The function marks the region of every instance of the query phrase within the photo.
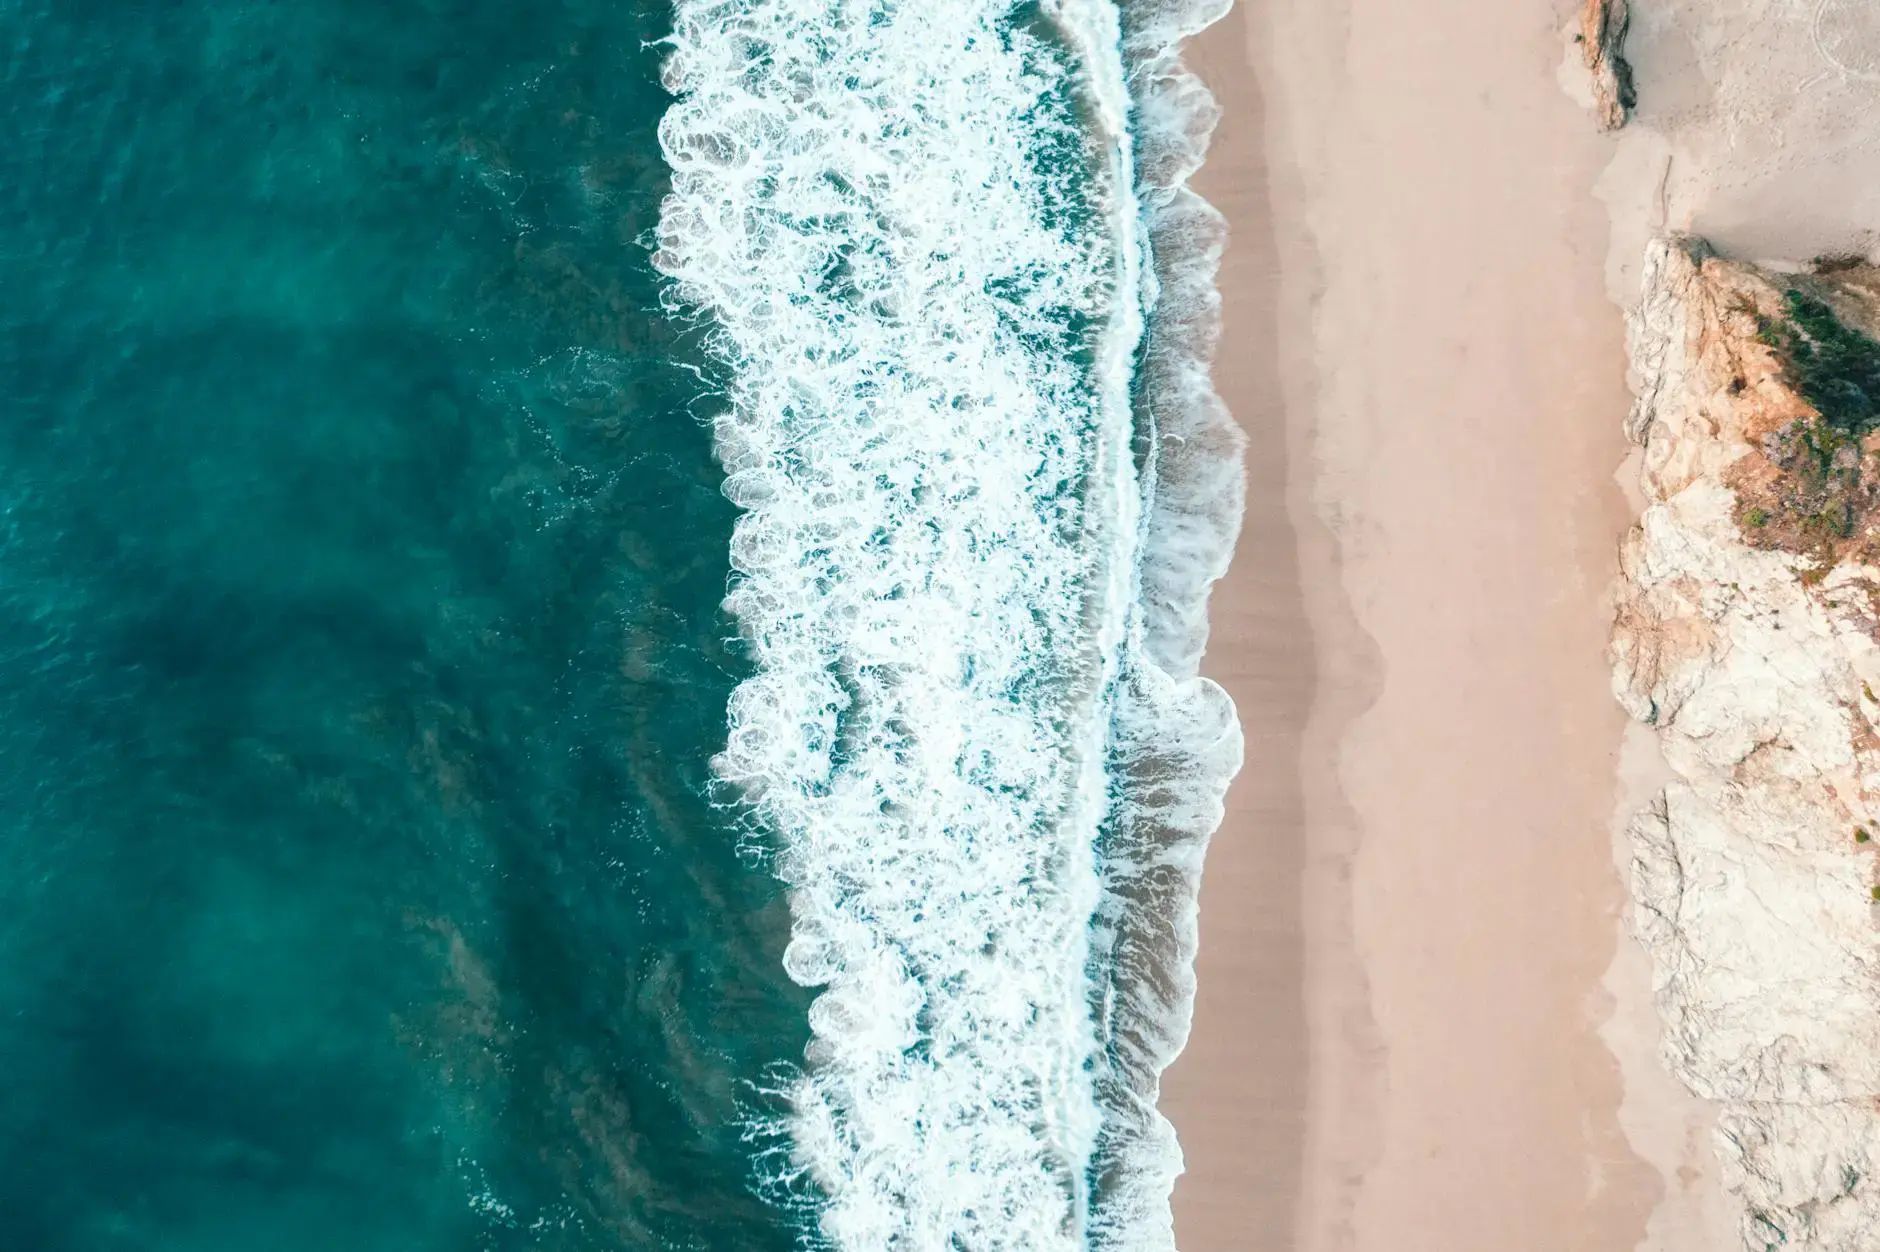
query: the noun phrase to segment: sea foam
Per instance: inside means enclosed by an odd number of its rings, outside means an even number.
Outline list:
[[[660,131],[673,179],[655,254],[677,312],[702,314],[730,385],[714,434],[738,520],[728,600],[755,668],[730,701],[727,744],[714,766],[764,832],[795,919],[784,963],[793,980],[824,988],[811,1007],[812,1043],[789,1093],[790,1170],[819,1196],[818,1235],[841,1250],[1172,1248],[1167,1196],[1181,1157],[1154,1103],[1159,1075],[1188,1032],[1199,856],[1240,753],[1239,731],[1224,692],[1197,676],[1208,585],[1221,573],[1239,515],[1239,439],[1208,385],[1220,222],[1184,188],[1212,125],[1211,102],[1174,59],[1174,44],[1220,5],[1118,8],[1108,0],[678,0],[665,74],[677,98]]]

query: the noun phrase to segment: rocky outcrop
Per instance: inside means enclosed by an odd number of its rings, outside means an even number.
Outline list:
[[[1880,956],[1875,851],[1880,845],[1880,519],[1880,417],[1879,272],[1861,265],[1789,276],[1718,258],[1698,241],[1671,238],[1653,244],[1629,338],[1637,399],[1627,431],[1641,447],[1645,512],[1623,548],[1612,645],[1616,695],[1634,717],[1654,727],[1675,780],[1630,825],[1636,930],[1653,957],[1664,1061],[1694,1093],[1722,1104],[1716,1143],[1726,1188],[1742,1201],[1745,1247],[1871,1252],[1880,1248]]]
[[[1628,0],[1584,0],[1578,38],[1586,66],[1591,75],[1596,114],[1602,131],[1616,131],[1624,126],[1636,101],[1631,67],[1624,57],[1623,46],[1629,24]]]

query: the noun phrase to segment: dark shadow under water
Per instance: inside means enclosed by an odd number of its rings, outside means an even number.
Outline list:
[[[662,319],[639,235],[652,223],[666,178],[652,130],[664,105],[651,50],[668,16],[653,0],[576,0],[550,5],[394,0],[123,2],[30,0],[7,14],[0,96],[9,143],[0,150],[0,1073],[0,1245],[9,1251],[789,1247],[796,1218],[758,1199],[739,1117],[756,1107],[749,1081],[801,1054],[804,1001],[777,963],[788,919],[769,874],[738,859],[731,822],[704,799],[738,662],[719,613],[732,508],[720,497],[684,330]]]

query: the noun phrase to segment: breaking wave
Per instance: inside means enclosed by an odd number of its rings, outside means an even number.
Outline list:
[[[1188,1034],[1200,858],[1241,750],[1228,697],[1198,674],[1208,588],[1224,570],[1241,510],[1240,437],[1207,382],[1218,322],[1219,217],[1186,188],[1214,122],[1213,102],[1175,57],[1179,40],[1225,10],[1225,2],[1115,5],[1109,0],[678,0],[665,73],[675,99],[660,134],[673,179],[655,254],[676,313],[699,316],[730,382],[714,435],[738,521],[727,602],[754,666],[731,700],[718,774],[750,812],[792,897],[787,973],[819,993],[803,1068],[789,1083],[787,1180],[812,1190],[820,1239],[840,1250],[1172,1248],[1168,1197],[1181,1155],[1154,1104],[1160,1074]]]

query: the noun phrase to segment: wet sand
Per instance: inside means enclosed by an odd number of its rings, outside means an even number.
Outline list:
[[[1265,175],[1263,102],[1248,76],[1243,12],[1238,11],[1190,47],[1186,60],[1206,77],[1225,108],[1208,163],[1197,180],[1198,190],[1229,217],[1232,234],[1221,272],[1225,340],[1213,377],[1248,437],[1246,513],[1230,576],[1216,588],[1210,603],[1211,643],[1204,668],[1236,701],[1245,737],[1245,763],[1228,796],[1228,816],[1207,857],[1201,900],[1203,937],[1195,1029],[1182,1056],[1165,1077],[1161,1106],[1177,1122],[1188,1168],[1177,1189],[1178,1240],[1183,1249],[1290,1247],[1284,1239],[1255,1233],[1291,1231],[1302,1176],[1307,1062],[1304,962],[1305,799],[1299,764],[1315,688],[1315,651],[1302,596],[1300,557],[1288,502],[1289,433],[1279,360],[1276,288],[1280,275]]]
[[[1250,508],[1232,573],[1217,590],[1208,670],[1234,694],[1247,728],[1248,760],[1208,859],[1194,1039],[1167,1077],[1163,1106],[1179,1128],[1190,1165],[1174,1196],[1184,1252],[1298,1248],[1307,1252],[1614,1252],[1639,1246],[1687,1252],[1718,1246],[1651,1216],[1666,1197],[1669,1159],[1641,1160],[1620,1125],[1626,1073],[1649,1085],[1656,1026],[1618,927],[1623,898],[1611,835],[1623,717],[1610,696],[1604,644],[1614,552],[1630,513],[1612,478],[1625,453],[1622,323],[1603,286],[1610,223],[1592,192],[1614,149],[1555,81],[1571,7],[1543,0],[1248,0],[1190,51],[1227,111],[1200,188],[1231,217],[1220,388],[1251,437]],[[1625,1105],[1625,1128],[1692,1161],[1689,1108],[1657,1089]]]

